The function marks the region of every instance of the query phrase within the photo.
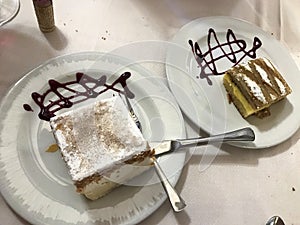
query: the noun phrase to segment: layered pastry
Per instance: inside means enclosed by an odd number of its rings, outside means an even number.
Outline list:
[[[103,196],[118,186],[147,170],[153,164],[154,150],[151,150],[148,144],[135,124],[122,100],[118,97],[114,97],[75,109],[54,117],[50,119],[50,124],[64,160],[66,162],[69,172],[78,192],[93,200]]]
[[[283,77],[271,62],[265,58],[260,58],[251,60],[246,63],[235,66],[228,70],[223,77],[223,84],[229,96],[230,101],[232,101],[240,113],[245,118],[253,114],[258,117],[262,118],[270,115],[269,107],[273,104],[284,98],[291,93],[291,89]]]

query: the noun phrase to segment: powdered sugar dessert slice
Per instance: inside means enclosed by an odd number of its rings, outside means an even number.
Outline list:
[[[75,109],[54,117],[50,119],[50,124],[64,160],[68,166],[69,172],[78,192],[93,200],[103,196],[108,193],[114,188],[140,174],[152,166],[154,151],[150,149],[148,144],[132,119],[125,105],[119,97],[108,98],[92,104]]]
[[[246,63],[237,65],[228,70],[225,74],[223,80],[224,85],[227,92],[236,107],[244,118],[254,114],[260,118],[265,117],[270,115],[269,108],[271,105],[279,101],[289,95],[292,91],[288,84],[275,66],[271,62],[271,61],[265,58],[256,58],[258,59],[251,60]]]

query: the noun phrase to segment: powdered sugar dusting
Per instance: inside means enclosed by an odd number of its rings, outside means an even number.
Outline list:
[[[239,73],[237,76],[241,78],[245,81],[247,85],[250,89],[254,96],[260,101],[264,103],[266,103],[267,102],[265,97],[264,94],[263,94],[261,89],[256,82],[255,82],[248,77],[243,74]]]
[[[100,172],[115,165],[116,164],[128,159],[132,156],[145,150],[147,144],[140,131],[136,126],[120,97],[114,97],[66,113],[52,119],[51,124],[54,129],[54,133],[60,147],[63,155],[69,167],[71,176],[74,181],[80,180],[97,172]],[[66,120],[61,125],[62,120]],[[59,126],[63,126],[61,129]]]
[[[269,78],[268,77],[268,76],[265,70],[262,69],[259,65],[255,64],[254,64],[257,71],[260,75],[263,80],[271,86],[272,86],[272,84]]]
[[[283,83],[276,77],[275,78],[275,79],[279,87],[282,94],[283,95],[287,94],[286,93],[286,89]]]
[[[276,69],[274,65],[270,62],[271,61],[265,58],[262,58],[264,62],[265,62],[267,66],[273,70],[275,70]]]
[[[251,72],[252,70],[249,64],[249,62],[247,63],[242,64],[242,67],[243,65],[245,69]]]

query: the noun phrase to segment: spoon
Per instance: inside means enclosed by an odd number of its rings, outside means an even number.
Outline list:
[[[278,216],[274,216],[270,218],[266,224],[267,225],[285,225],[284,221]]]

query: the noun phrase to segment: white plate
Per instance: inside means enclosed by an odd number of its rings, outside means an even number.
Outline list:
[[[254,142],[240,142],[231,144],[241,147],[252,148],[263,148],[273,146],[282,142],[289,138],[299,128],[300,120],[299,114],[300,112],[300,92],[299,71],[294,61],[286,49],[271,35],[252,24],[239,20],[228,17],[208,17],[194,20],[182,27],[174,37],[171,44],[168,49],[166,61],[166,70],[170,88],[183,111],[188,117],[192,121],[207,132],[215,134],[236,129],[247,126],[253,128],[256,138]],[[248,119],[243,119],[235,108],[233,104],[229,104],[225,90],[222,83],[223,75],[213,76],[209,76],[213,85],[209,85],[207,80],[198,78],[200,69],[195,59],[188,41],[191,39],[198,42],[202,52],[208,51],[208,43],[207,36],[210,28],[214,29],[220,42],[224,44],[226,35],[228,29],[232,30],[238,39],[246,40],[247,50],[252,48],[254,37],[258,37],[261,41],[262,45],[256,52],[258,57],[265,57],[270,59],[276,66],[283,75],[291,87],[293,92],[284,100],[271,107],[271,116],[263,119],[258,119],[253,116]],[[228,61],[223,59],[218,62],[217,66],[219,71],[224,71],[233,65]],[[221,56],[222,52],[218,49],[214,52],[215,56]],[[216,42],[212,37],[212,47]],[[245,57],[242,62],[251,58]]]
[[[123,71],[129,71],[132,75],[128,80],[128,88],[136,94],[133,102],[143,126],[143,134],[147,139],[158,140],[166,138],[185,137],[185,130],[182,115],[174,99],[164,84],[141,67],[116,56],[99,53],[88,52],[62,56],[49,61],[31,71],[19,81],[3,99],[0,109],[1,113],[0,122],[1,139],[0,146],[0,170],[1,194],[16,212],[33,224],[132,224],[140,221],[149,215],[161,205],[166,198],[164,191],[152,170],[124,186],[117,188],[110,194],[96,201],[89,201],[76,193],[59,152],[51,153],[45,151],[49,145],[56,143],[50,131],[48,122],[39,119],[37,115],[39,109],[31,98],[31,94],[34,90],[42,94],[48,87],[47,81],[52,78],[62,82],[74,80],[76,72],[83,72],[98,79],[101,75],[106,74],[109,80],[114,81]],[[186,157],[183,151],[160,159],[160,163],[173,185],[175,185],[180,175]],[[35,112],[25,111],[22,106],[26,103],[30,105]],[[99,96],[99,98],[112,97],[112,92]]]

